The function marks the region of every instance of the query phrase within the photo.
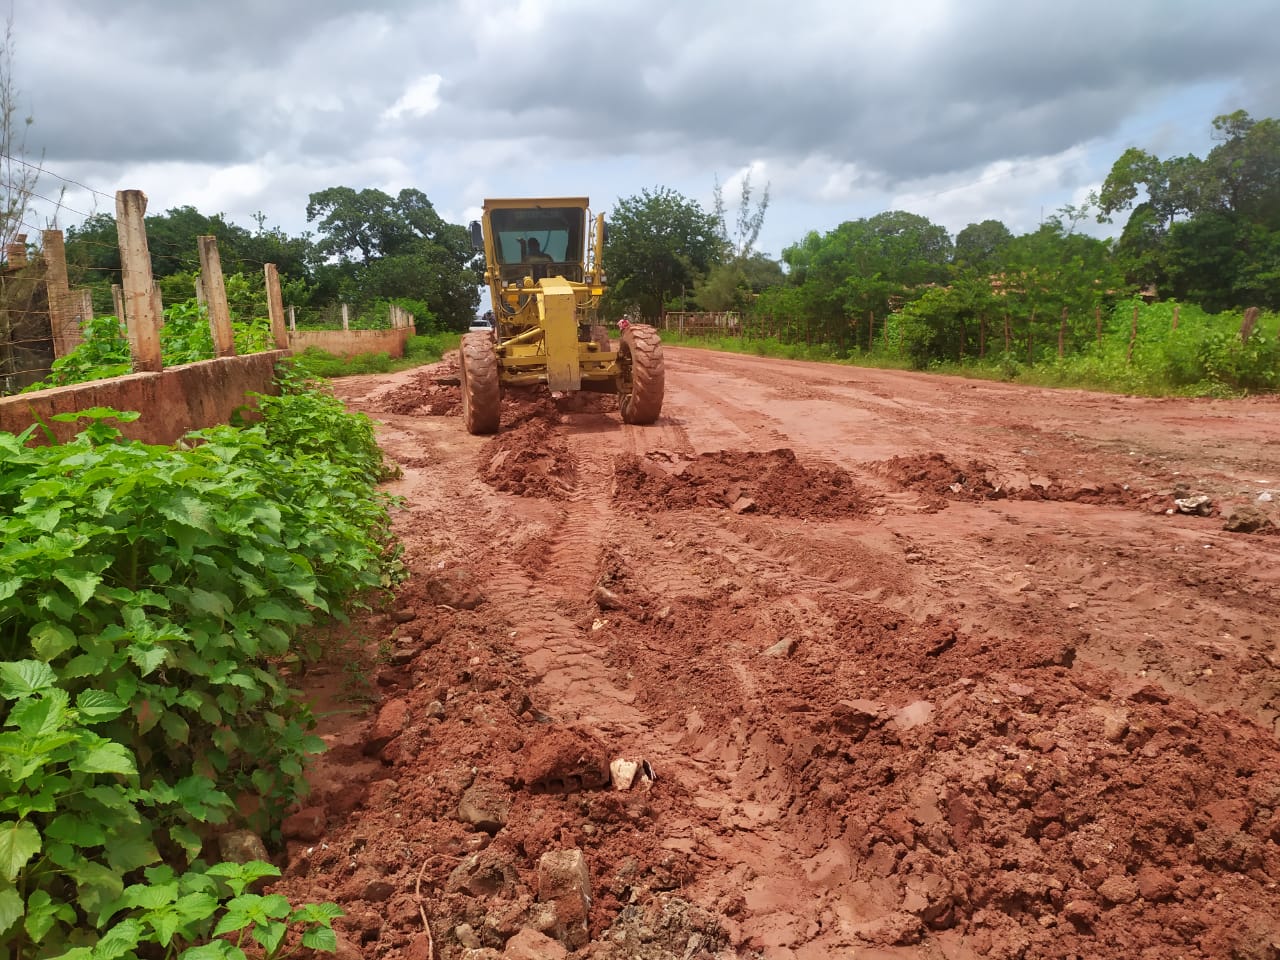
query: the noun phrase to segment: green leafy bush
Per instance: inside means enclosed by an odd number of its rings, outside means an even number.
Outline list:
[[[227,820],[237,798],[258,800],[257,829],[268,830],[303,789],[303,762],[323,744],[309,732],[313,719],[278,667],[282,658],[297,657],[301,630],[321,617],[338,616],[390,584],[399,571],[385,499],[374,489],[384,470],[368,418],[347,414],[335,398],[295,375],[284,376],[280,397],[260,397],[257,422],[200,431],[173,448],[126,441],[107,422],[113,411],[85,411],[89,424],[71,443],[29,447],[30,434],[0,434],[0,897],[0,954],[26,958],[37,941],[75,947],[105,929],[129,874],[158,863],[197,863],[210,826]],[[128,919],[111,934],[128,942],[142,922]],[[285,917],[273,900],[262,931],[271,930]]]

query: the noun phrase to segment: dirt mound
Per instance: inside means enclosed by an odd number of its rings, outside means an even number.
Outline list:
[[[535,405],[524,410],[515,426],[504,430],[485,444],[480,458],[482,479],[497,490],[522,496],[561,499],[567,497],[575,487],[577,474],[574,461],[564,441],[555,435],[551,425],[539,415],[540,408]]]
[[[790,449],[778,449],[767,452],[721,451],[691,457],[657,450],[641,456],[626,454],[615,459],[615,501],[640,508],[654,510],[706,507],[728,508],[737,513],[757,512],[771,515],[834,518],[864,513],[868,506],[849,473],[841,468],[813,468],[802,465]]]
[[[995,467],[977,460],[957,464],[940,452],[906,457],[895,457],[874,465],[878,471],[904,488],[919,492],[936,506],[945,506],[946,500],[975,501],[1010,499],[1034,501],[1073,502],[1097,505],[1109,504],[1131,506],[1147,505],[1158,500],[1162,508],[1170,499],[1114,482],[1069,484],[1053,478],[1042,477],[1028,478],[1024,484],[1019,484],[1001,476]]]
[[[441,361],[415,370],[410,381],[369,397],[365,403],[368,411],[401,415],[416,414],[434,416],[460,416],[461,404],[457,352],[449,352]]]
[[[896,456],[877,465],[880,472],[903,487],[946,499],[975,501],[1002,498],[1008,495],[1008,491],[997,485],[991,478],[994,471],[990,465],[972,459],[967,465],[956,464],[940,452],[906,457]]]

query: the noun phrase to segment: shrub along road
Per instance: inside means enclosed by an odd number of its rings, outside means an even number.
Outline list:
[[[1275,398],[1217,401],[1144,399],[668,349],[668,401],[655,427],[623,426],[611,401],[509,400],[496,439],[463,432],[447,362],[427,369],[337,381],[338,395],[381,420],[380,444],[404,472],[388,489],[406,499],[396,522],[412,572],[393,608],[363,626],[381,645],[370,677],[379,700],[362,726],[331,717],[311,809],[292,821],[285,891],[296,899],[338,899],[349,913],[334,925],[370,956],[417,956],[440,955],[556,955],[548,937],[591,956],[998,957],[1275,957],[1280,875],[1280,549],[1272,491],[1280,486],[1280,403]],[[616,757],[647,761],[657,778],[611,791],[606,766]]]

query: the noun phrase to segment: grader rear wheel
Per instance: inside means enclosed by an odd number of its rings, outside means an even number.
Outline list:
[[[619,360],[622,367],[622,376],[619,383],[619,404],[623,421],[632,424],[651,424],[658,418],[663,404],[665,384],[664,361],[660,337],[652,325],[632,324],[623,332],[619,347]]]
[[[492,434],[498,430],[500,419],[500,389],[498,364],[492,337],[487,333],[469,333],[462,338],[460,349],[460,377],[464,425],[469,433],[475,435]]]

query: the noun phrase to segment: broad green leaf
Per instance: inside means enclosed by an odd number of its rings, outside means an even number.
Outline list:
[[[334,953],[337,949],[337,941],[335,932],[328,926],[319,926],[306,930],[302,937],[302,945],[306,948],[319,951]]]
[[[0,884],[0,935],[2,935],[14,925],[24,915],[24,905],[21,897],[16,890],[11,886]]]
[[[94,949],[95,960],[116,960],[135,950],[144,933],[142,925],[132,918],[123,920],[117,924],[102,937]]]
[[[68,696],[65,691],[53,687],[38,699],[28,699],[21,701],[13,707],[10,713],[8,724],[17,728],[24,737],[30,740],[47,737],[60,729],[66,719]],[[50,750],[41,750],[42,753]]]
[[[245,960],[246,954],[238,947],[226,940],[215,940],[210,943],[188,948],[180,954],[178,960]]]
[[[327,925],[334,919],[345,916],[344,910],[335,903],[329,902],[305,904],[295,912],[295,919],[305,923],[319,923]]]
[[[178,714],[171,711],[166,711],[160,721],[160,725],[170,740],[185,744],[189,741],[190,733],[190,727],[186,720]]]
[[[88,723],[113,719],[121,714],[127,709],[127,705],[112,693],[104,690],[89,689],[83,691],[77,696],[76,705],[82,721]]]
[[[203,842],[197,833],[184,825],[179,824],[170,827],[169,832],[170,839],[177,845],[182,848],[187,857],[188,861],[193,861],[198,857],[203,847]]]
[[[31,647],[39,657],[46,662],[52,661],[66,651],[75,647],[77,642],[75,634],[64,625],[49,621],[45,621],[36,625],[30,632]]]
[[[20,578],[8,578],[4,579],[0,579],[0,602],[14,596],[21,587],[23,582]]]
[[[150,840],[147,831],[132,831],[132,835],[114,836],[105,849],[108,863],[114,869],[123,875],[137,868],[157,862],[160,856],[154,844]]]
[[[66,871],[77,884],[77,902],[91,916],[98,915],[99,910],[115,902],[123,893],[123,884],[120,876],[106,865],[93,861],[87,860],[67,866]],[[101,917],[99,922],[104,921],[109,917]]]
[[[233,607],[228,597],[224,593],[209,591],[200,588],[196,588],[191,591],[190,603],[193,610],[222,618],[230,617],[233,612]]]
[[[157,563],[148,567],[148,571],[156,583],[163,584],[168,583],[173,575],[173,570],[169,565]]]
[[[0,663],[0,695],[16,699],[38,693],[55,685],[57,676],[48,664],[33,660],[24,660]]]
[[[86,773],[100,773],[129,775],[137,773],[135,762],[131,753],[122,744],[105,741],[88,750],[81,756],[72,761],[70,765],[73,770]]]
[[[41,835],[34,825],[26,821],[9,821],[0,824],[0,878],[11,883],[31,858],[42,849]]]
[[[45,831],[47,838],[64,841],[79,848],[89,848],[104,845],[107,841],[107,835],[102,825],[96,821],[71,813],[63,813],[50,822]]]
[[[59,920],[67,924],[74,924],[76,919],[75,911],[70,905],[60,901],[56,901],[44,890],[36,890],[27,900],[24,926],[28,935],[33,943],[40,943]]]
[[[83,605],[91,599],[97,586],[101,583],[102,579],[98,574],[86,571],[53,570],[53,576],[69,588],[79,603]]]
[[[253,937],[264,949],[267,956],[272,956],[278,948],[287,931],[286,924],[278,921],[262,925],[256,925],[253,931]]]
[[[147,676],[160,667],[165,661],[169,653],[164,647],[156,646],[145,646],[141,644],[131,644],[128,649],[130,659],[137,665],[142,676]]]

